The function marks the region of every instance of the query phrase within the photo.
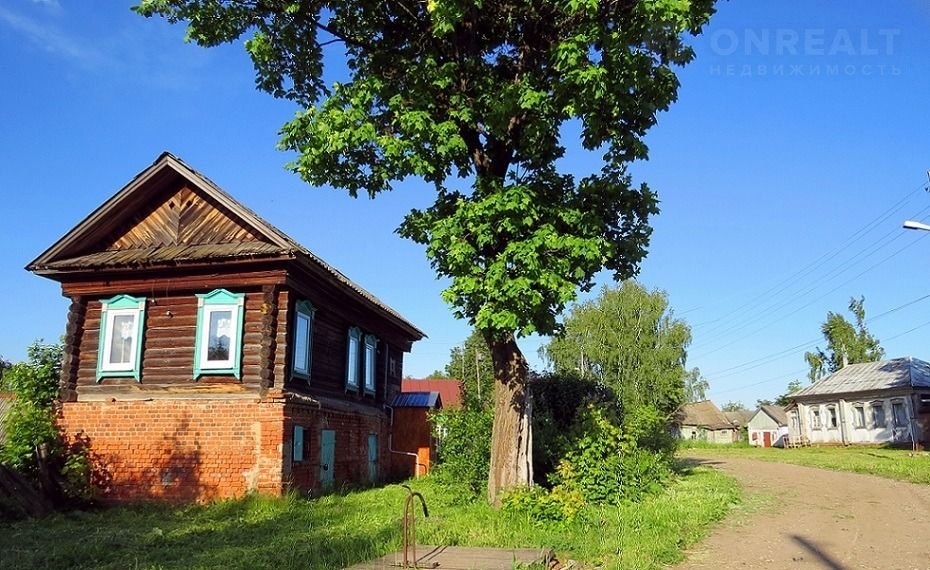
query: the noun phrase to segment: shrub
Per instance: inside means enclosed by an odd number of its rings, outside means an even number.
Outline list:
[[[567,492],[578,492],[587,502],[615,504],[625,501],[639,500],[644,494],[656,491],[670,476],[671,451],[664,448],[665,443],[659,434],[653,432],[661,424],[657,422],[658,415],[650,412],[631,418],[628,426],[621,427],[618,422],[599,408],[588,406],[580,417],[572,435],[572,446],[559,463],[551,479],[555,486]],[[639,437],[644,444],[660,447],[656,449],[640,447]]]
[[[493,423],[493,409],[448,409],[433,414],[431,418],[438,441],[438,460],[434,475],[442,481],[463,486],[472,499],[484,493],[487,486],[490,463],[490,448]]]
[[[583,496],[578,492],[559,487],[550,490],[537,486],[529,488],[519,488],[509,491],[502,500],[502,508],[507,512],[522,514],[537,522],[548,523],[563,523],[572,522],[584,508],[586,503]]]

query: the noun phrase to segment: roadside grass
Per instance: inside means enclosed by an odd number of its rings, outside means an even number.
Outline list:
[[[789,449],[771,448],[741,448],[724,446],[720,448],[705,448],[688,451],[696,456],[709,454],[788,463],[819,468],[868,474],[922,484],[930,484],[930,453],[878,447],[813,447]]]
[[[258,496],[206,505],[171,506],[141,505],[62,514],[39,520],[0,525],[0,568],[23,570],[43,568],[120,570],[217,569],[226,570],[340,568],[400,550],[400,517],[406,491],[397,485],[307,500],[294,495],[278,499]],[[410,483],[426,497],[431,517],[417,519],[417,541],[422,544],[554,548],[561,560],[574,559],[586,566],[643,570],[657,569],[681,559],[682,549],[704,537],[712,523],[722,518],[741,501],[739,487],[733,479],[707,468],[686,469],[664,492],[638,503],[616,507],[587,507],[573,523],[542,524],[517,514],[495,511],[481,501],[468,503],[460,492],[427,479]]]

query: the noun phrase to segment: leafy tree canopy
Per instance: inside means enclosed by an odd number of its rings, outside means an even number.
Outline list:
[[[810,367],[808,378],[813,382],[850,364],[879,361],[884,355],[884,350],[880,345],[880,341],[869,332],[865,324],[866,316],[863,297],[857,298],[851,297],[848,307],[855,320],[854,324],[838,313],[828,312],[826,320],[820,327],[826,343],[826,350],[818,348],[813,352],[805,352],[805,359]]]
[[[743,411],[747,409],[743,403],[735,401],[729,401],[722,406],[721,410],[725,412],[732,412]]]
[[[509,0],[340,0],[141,0],[137,12],[188,23],[188,39],[208,47],[247,37],[245,46],[255,66],[257,88],[305,108],[283,127],[280,148],[298,153],[290,167],[307,182],[375,196],[407,177],[419,177],[436,186],[436,201],[428,208],[410,212],[398,232],[424,245],[437,273],[452,280],[443,297],[486,336],[553,331],[559,310],[604,266],[623,279],[634,275],[649,238],[648,216],[657,212],[657,199],[647,187],[633,185],[625,165],[648,154],[642,136],[677,97],[678,81],[672,68],[690,62],[694,54],[682,36],[699,33],[713,11],[713,0]],[[602,154],[599,172],[580,178],[559,171],[558,162],[565,154],[561,130],[569,120],[579,124],[582,147]],[[327,84],[323,73],[324,51],[342,49],[348,68],[348,80]]]
[[[701,373],[699,368],[696,367],[686,372],[684,379],[684,387],[685,393],[684,397],[686,402],[699,402],[706,399],[706,393],[709,388],[709,382]]]
[[[564,330],[544,348],[544,353],[557,372],[577,371],[584,376],[594,378],[615,391],[624,414],[649,405],[664,413],[671,413],[685,400],[686,350],[691,341],[691,330],[685,322],[673,317],[666,294],[660,290],[649,291],[637,283],[628,280],[616,288],[604,288],[595,300],[575,305],[565,319]]]
[[[799,380],[795,379],[790,382],[786,388],[786,392],[777,397],[774,401],[775,404],[783,407],[789,405],[791,402],[790,396],[796,392],[802,389],[803,386]]]

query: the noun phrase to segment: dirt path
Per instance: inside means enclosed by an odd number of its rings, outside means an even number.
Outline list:
[[[874,570],[930,570],[930,487],[864,475],[836,472],[793,465],[701,454],[690,457],[699,463],[717,468],[737,478],[749,496],[771,495],[765,507],[734,521],[729,521],[689,552],[685,561],[674,570],[787,569]]]

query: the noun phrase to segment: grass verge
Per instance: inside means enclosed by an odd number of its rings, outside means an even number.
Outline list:
[[[930,484],[930,453],[922,452],[916,453],[906,450],[870,447],[815,447],[791,449],[767,448],[746,448],[729,447],[711,450],[705,448],[682,451],[683,453],[701,456],[716,455],[789,463],[806,466],[867,474],[922,484]]]
[[[174,506],[155,505],[108,508],[100,511],[63,514],[40,520],[0,525],[0,568],[23,570],[44,568],[132,570],[273,568],[279,570],[318,568],[340,568],[400,549],[400,512],[406,492],[397,485],[310,500],[292,496],[279,499],[255,496],[207,505]],[[643,570],[656,569],[680,559],[683,548],[701,539],[713,522],[722,518],[739,502],[740,492],[735,480],[708,469],[698,468],[682,475],[663,493],[634,504],[617,507],[589,507],[571,524],[540,524],[519,515],[498,512],[484,504],[464,502],[461,493],[425,479],[412,485],[426,496],[431,516],[417,521],[418,543],[476,546],[553,547],[562,559],[573,558],[588,566]]]

